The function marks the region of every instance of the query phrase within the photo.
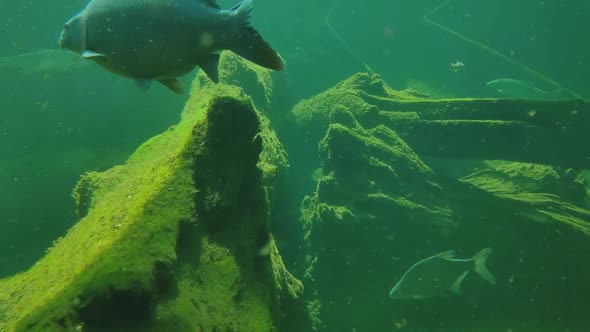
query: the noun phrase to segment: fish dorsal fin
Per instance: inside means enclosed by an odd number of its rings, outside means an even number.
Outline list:
[[[455,251],[451,250],[450,250],[438,254],[433,257],[435,257],[447,260],[453,259],[455,255]]]
[[[203,70],[210,79],[216,83],[219,81],[218,74],[218,67],[220,56],[219,54],[215,53],[209,55],[205,62],[199,63],[199,67]]]
[[[135,82],[139,89],[144,92],[148,90],[150,88],[152,81],[153,80],[147,79],[136,79]]]
[[[461,295],[461,291],[460,287],[463,280],[464,280],[468,273],[468,271],[465,271],[455,280],[450,289],[451,292],[457,295]]]
[[[524,84],[530,87],[536,87],[536,86],[533,82],[524,80],[522,81],[520,81]]]
[[[217,2],[217,0],[201,0],[204,4],[210,7],[217,9],[221,9],[221,8]]]

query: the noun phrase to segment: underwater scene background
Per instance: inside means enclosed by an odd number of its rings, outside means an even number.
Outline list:
[[[65,21],[84,7],[86,0],[0,2],[0,331],[589,331],[590,255],[590,48],[584,37],[590,29],[590,4],[587,0],[521,1],[416,0],[330,1],[254,0],[253,25],[285,61],[285,71],[271,72],[224,51],[220,67],[220,84],[213,84],[198,69],[180,79],[190,91],[178,96],[160,85],[141,92],[130,79],[116,76],[74,53],[60,50],[56,42]],[[442,296],[397,300],[389,297],[390,291],[416,262],[452,249],[458,258],[468,259],[484,248],[494,249],[485,265],[496,278],[495,286],[481,278],[470,264],[467,275],[457,272],[460,295],[447,288]],[[451,271],[444,265],[428,271],[436,278]],[[222,9],[236,5],[230,1],[218,1]]]

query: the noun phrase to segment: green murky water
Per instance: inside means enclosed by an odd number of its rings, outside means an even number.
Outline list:
[[[587,304],[590,293],[590,110],[590,46],[585,40],[590,27],[590,5],[587,0],[521,1],[418,0],[328,1],[254,0],[253,25],[284,60],[285,70],[253,81],[253,74],[222,77],[222,82],[244,87],[277,143],[264,145],[261,183],[269,205],[270,230],[287,270],[306,287],[294,305],[272,319],[280,331],[590,331]],[[129,79],[114,75],[73,53],[59,50],[58,38],[65,21],[84,7],[84,0],[50,1],[0,2],[0,278],[8,279],[31,268],[45,256],[46,250],[81,220],[72,192],[82,174],[93,171],[101,172],[124,163],[142,143],[179,123],[184,106],[196,102],[188,92],[178,96],[158,84],[143,92]],[[461,295],[445,294],[434,298],[398,301],[388,298],[389,291],[415,262],[447,250],[455,250],[459,258],[468,258],[486,246],[494,250],[486,264],[498,282],[490,286],[470,270],[461,285]],[[13,317],[19,299],[0,293],[0,326]],[[114,331],[118,325],[99,315],[106,323],[61,325],[65,329]],[[253,195],[227,189],[219,195],[234,195],[231,202],[249,202]],[[179,79],[189,87],[198,69]],[[218,326],[216,331],[241,331],[240,326]],[[227,188],[243,180],[229,176]],[[219,1],[221,8],[230,8],[235,3]],[[134,329],[152,331],[143,322]],[[147,308],[160,308],[152,298]]]

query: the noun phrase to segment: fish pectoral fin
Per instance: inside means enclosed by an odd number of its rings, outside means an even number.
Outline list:
[[[455,281],[452,285],[450,289],[451,292],[457,295],[460,295],[461,293],[461,287],[460,289],[461,284],[467,275],[468,273],[468,271],[464,271]]]
[[[182,94],[184,91],[184,89],[181,83],[178,79],[174,78],[175,79],[159,80],[157,81],[159,82],[174,92],[178,94]]]
[[[145,92],[146,91],[150,88],[152,81],[151,79],[136,79],[135,82],[137,86],[138,86],[140,90]]]
[[[92,59],[101,58],[108,59],[105,55],[92,51],[88,50],[84,50],[82,53],[82,56],[87,59]]]
[[[463,280],[464,280],[468,273],[468,271],[464,271],[455,281],[452,285],[450,289],[451,292],[457,295],[460,295],[461,293],[460,287]]]
[[[219,63],[220,55],[212,52],[204,62],[198,64],[199,66],[213,82],[218,83],[219,79],[218,74],[218,67]]]

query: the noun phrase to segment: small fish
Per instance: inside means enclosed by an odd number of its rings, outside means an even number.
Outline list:
[[[532,82],[513,79],[497,79],[486,83],[487,86],[495,90],[502,96],[508,98],[513,98],[531,100],[554,101],[572,99],[577,99],[576,96],[566,89],[561,88],[553,91],[544,91],[536,87]]]
[[[182,93],[183,88],[177,78],[188,73],[198,65],[212,81],[218,82],[218,64],[221,50],[229,50],[257,64],[270,69],[279,70],[283,69],[282,60],[251,25],[252,0],[245,0],[228,10],[222,10],[216,0],[91,0],[83,10],[68,21],[65,25],[59,40],[59,47],[73,51],[114,73],[135,79],[139,87],[146,90],[154,79],[176,93]]]
[[[457,59],[455,63],[450,63],[451,70],[455,72],[456,72],[460,71],[464,69],[465,65],[464,63],[458,60]]]
[[[454,251],[449,251],[443,252],[431,257],[422,260],[413,265],[404,275],[401,279],[391,290],[389,294],[391,299],[422,299],[445,295],[449,293],[460,294],[460,287],[462,282],[471,270],[493,285],[497,284],[495,278],[487,268],[485,264],[488,257],[492,250],[491,248],[486,248],[477,253],[473,258],[467,259],[454,259]]]
[[[74,54],[61,50],[46,50],[38,50],[11,56],[0,57],[0,77],[8,79],[13,79],[16,72],[20,75],[43,76],[51,76],[52,74],[64,72],[73,71],[87,67],[89,64]]]

